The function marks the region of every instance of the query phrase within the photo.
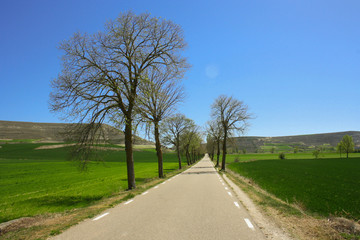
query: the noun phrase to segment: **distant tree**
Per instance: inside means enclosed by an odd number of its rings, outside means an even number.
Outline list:
[[[298,153],[299,150],[298,147],[296,147],[293,149],[294,153],[294,154]]]
[[[272,147],[270,151],[271,151],[272,155],[275,151],[275,147]]]
[[[247,150],[245,148],[242,150],[243,154],[246,154],[247,152]]]
[[[152,17],[148,14],[136,15],[130,11],[119,15],[117,19],[106,24],[105,31],[96,33],[92,35],[76,33],[68,40],[61,43],[60,47],[65,53],[62,59],[62,70],[58,77],[51,82],[53,90],[50,96],[50,107],[52,111],[61,112],[71,120],[75,119],[81,123],[87,123],[84,132],[80,135],[77,151],[80,160],[86,163],[88,159],[86,154],[94,143],[97,134],[93,134],[103,122],[110,121],[111,116],[121,116],[124,128],[128,184],[128,189],[136,188],[133,153],[133,135],[134,127],[133,123],[139,90],[138,86],[142,84],[144,72],[150,67],[160,66],[164,68],[181,69],[188,67],[186,59],[180,53],[185,49],[186,45],[181,27],[168,20]]]
[[[317,159],[318,158],[320,154],[320,150],[317,149],[312,152],[313,156]]]
[[[207,131],[213,138],[216,146],[217,152],[217,161],[215,166],[218,167],[219,167],[219,162],[221,151],[220,145],[223,138],[223,131],[222,124],[215,120],[211,121],[210,120],[207,124]]]
[[[226,157],[227,149],[227,141],[230,136],[236,131],[237,132],[243,133],[247,126],[247,120],[250,119],[250,115],[248,112],[248,108],[243,102],[233,98],[234,97],[228,97],[224,95],[220,95],[215,101],[211,107],[212,109],[212,118],[221,124],[223,131],[223,145],[222,166],[221,170],[225,170]]]
[[[210,158],[213,162],[214,158],[215,148],[215,141],[212,135],[208,133],[206,139],[206,147],[207,153],[208,153]]]
[[[347,154],[347,159],[349,154],[350,153],[354,151],[354,145],[355,147],[352,136],[346,135],[345,135],[340,142],[340,146],[341,150]]]
[[[162,122],[161,127],[161,131],[163,134],[162,138],[164,143],[167,144],[171,144],[175,147],[178,159],[179,167],[180,170],[182,168],[181,157],[180,146],[181,148],[181,136],[184,131],[191,126],[193,122],[192,120],[185,117],[185,115],[181,114],[178,113],[173,116],[166,119]]]
[[[279,152],[279,159],[283,159],[281,160],[285,159],[285,153],[281,152],[280,154]]]
[[[182,77],[183,72],[176,69],[161,69],[161,65],[156,67],[151,67],[146,70],[143,75],[143,80],[139,85],[138,104],[136,107],[137,112],[140,114],[148,129],[152,129],[154,133],[156,151],[158,160],[158,170],[159,178],[164,178],[163,169],[163,161],[159,129],[161,121],[169,116],[173,111],[178,103],[182,101],[184,96],[184,91],[178,80]]]
[[[200,134],[199,131],[199,127],[195,124],[193,120],[192,119],[190,123],[188,126],[185,130],[180,136],[183,150],[184,150],[187,161],[187,164],[190,165],[194,162],[194,152],[193,152],[195,148],[201,144]]]
[[[341,142],[340,141],[337,145],[337,151],[340,155],[340,159],[342,157],[342,153],[345,152],[344,150]]]

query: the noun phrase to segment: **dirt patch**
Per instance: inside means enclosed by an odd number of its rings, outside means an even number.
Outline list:
[[[75,146],[76,144],[74,143],[72,144],[64,144],[48,145],[44,145],[37,148],[35,150],[52,149],[62,148],[64,147]],[[109,147],[102,147],[92,146],[91,148],[98,150],[102,150],[106,151],[107,150],[117,151],[121,151],[125,150],[123,148]]]
[[[36,150],[51,149],[63,148],[64,147],[73,146],[76,144],[59,144],[55,145],[46,145],[40,146],[34,149]]]

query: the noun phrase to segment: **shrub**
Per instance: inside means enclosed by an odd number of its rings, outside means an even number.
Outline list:
[[[279,159],[285,159],[285,153],[281,152],[279,155]]]
[[[318,150],[314,150],[313,152],[313,156],[317,159],[319,157],[320,153],[320,151]]]

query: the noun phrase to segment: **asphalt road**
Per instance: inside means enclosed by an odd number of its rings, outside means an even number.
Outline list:
[[[129,239],[172,239],[177,240],[208,239],[266,239],[263,235],[234,194],[215,170],[209,158],[205,158],[186,171],[154,187],[130,200],[104,212],[95,218],[84,221],[52,239]]]

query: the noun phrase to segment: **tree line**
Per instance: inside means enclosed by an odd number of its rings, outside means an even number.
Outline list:
[[[211,159],[213,160],[216,150],[216,167],[219,167],[220,155],[222,152],[221,166],[221,170],[226,170],[226,163],[227,145],[229,140],[234,134],[243,133],[247,129],[248,125],[248,120],[252,118],[252,114],[248,110],[248,106],[244,102],[229,96],[224,95],[220,95],[214,102],[211,106],[211,120],[207,124],[206,130],[207,134],[207,150]]]
[[[184,100],[184,91],[181,84],[181,80],[189,67],[187,60],[182,54],[187,45],[184,39],[182,27],[169,20],[153,17],[149,14],[143,14],[137,15],[131,12],[122,13],[114,20],[107,22],[103,31],[94,34],[76,33],[69,39],[62,42],[59,47],[64,53],[61,60],[62,64],[62,69],[59,75],[51,82],[50,107],[51,111],[62,114],[63,118],[71,122],[79,122],[72,131],[77,143],[72,152],[72,156],[86,166],[91,159],[93,146],[101,141],[102,127],[105,122],[124,129],[128,184],[128,189],[136,188],[133,152],[133,143],[134,133],[138,126],[144,126],[154,137],[158,163],[159,177],[163,177],[162,144],[171,144],[175,146],[179,162],[179,168],[181,168],[181,150],[185,153],[188,164],[192,164],[199,158],[201,139],[200,131],[193,121],[180,114],[175,114],[177,104]]]

